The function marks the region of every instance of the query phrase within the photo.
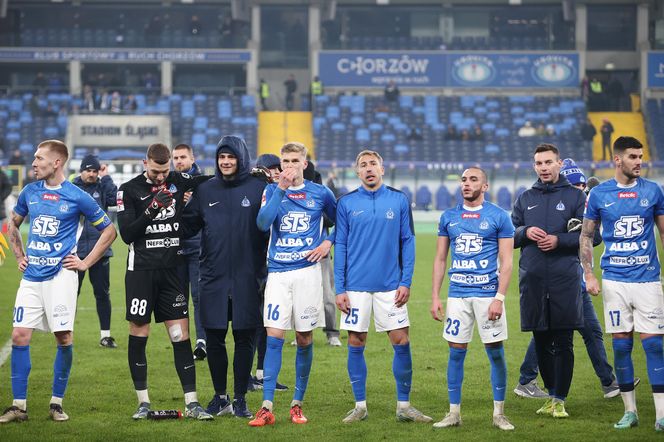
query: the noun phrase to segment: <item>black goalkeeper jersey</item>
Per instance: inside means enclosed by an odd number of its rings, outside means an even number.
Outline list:
[[[174,267],[180,264],[181,256],[180,220],[184,206],[184,192],[193,189],[206,180],[211,176],[199,176],[193,177],[187,174],[175,172],[170,172],[163,184],[157,186],[141,174],[120,186],[117,196],[117,206],[119,230],[123,241],[129,245],[129,251],[127,261],[127,270],[154,270]],[[162,209],[153,220],[145,213],[155,194],[163,189],[168,189],[173,195],[173,203],[170,207]]]

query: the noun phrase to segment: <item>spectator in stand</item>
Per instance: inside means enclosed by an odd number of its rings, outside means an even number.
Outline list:
[[[110,97],[111,99],[109,92],[106,90],[102,90],[99,97],[98,102],[97,108],[101,111],[106,113],[109,109],[110,103]]]
[[[32,84],[36,88],[34,92],[39,93],[43,92],[46,87],[48,83],[47,79],[44,74],[43,72],[38,72],[35,77]]]
[[[445,140],[458,140],[459,136],[454,125],[449,125],[445,134]]]
[[[602,160],[606,160],[610,161],[612,160],[611,137],[614,130],[612,125],[609,120],[605,118],[602,121],[603,123],[600,129],[601,134],[602,138]],[[608,159],[606,154],[608,151]]]
[[[288,79],[284,83],[286,90],[286,107],[288,111],[292,111],[294,106],[294,101],[295,93],[297,89],[297,84],[295,78],[293,74],[289,74]]]
[[[422,141],[423,137],[421,133],[418,128],[412,127],[411,128],[409,133],[406,138],[410,141]]]
[[[485,140],[485,136],[480,125],[475,125],[470,135],[471,140],[483,141]]]
[[[581,127],[580,134],[582,138],[587,145],[587,148],[592,152],[594,136],[597,134],[597,131],[588,117],[586,121]]]
[[[57,110],[54,107],[52,103],[48,103],[47,107],[43,111],[41,115],[44,117],[56,117],[58,114]]]
[[[62,79],[58,74],[54,73],[53,73],[49,75],[48,80],[48,91],[57,93],[58,92],[62,92],[63,88],[63,84]]]
[[[584,76],[581,82],[581,95],[587,106],[590,93],[590,88],[589,81],[587,76]]]
[[[33,116],[36,116],[41,114],[41,109],[39,101],[39,98],[37,94],[34,94],[31,98],[29,103],[29,107],[30,111]]]
[[[136,111],[138,106],[135,96],[131,94],[127,96],[123,105],[123,110],[128,113],[132,113]]]
[[[24,166],[26,163],[25,159],[19,149],[15,149],[12,153],[11,157],[9,159],[8,164],[11,165],[19,165]]]
[[[119,92],[118,91],[114,91],[111,95],[109,104],[111,113],[121,113],[122,109],[122,98]]]
[[[466,128],[461,131],[460,138],[463,141],[470,141],[471,137],[469,132]]]
[[[395,81],[390,81],[384,90],[384,97],[387,102],[395,102],[399,99],[400,93],[400,91],[398,87],[394,82]]]
[[[201,23],[198,16],[196,15],[192,15],[190,22],[189,28],[190,34],[193,36],[199,36],[202,30]]]
[[[158,79],[156,77],[152,72],[148,72],[142,77],[143,81],[143,84],[144,88],[149,89],[155,89],[159,87]]]
[[[552,136],[556,134],[556,132],[555,128],[553,124],[547,124],[546,127],[545,134],[548,136]]]
[[[86,111],[91,113],[94,112],[96,107],[94,91],[90,85],[84,85],[83,90],[83,107]]]
[[[545,125],[542,123],[541,123],[537,126],[536,131],[536,136],[546,136],[547,133]]]
[[[233,21],[231,15],[225,15],[221,23],[219,28],[219,32],[221,36],[221,48],[228,48],[233,47],[233,32],[232,34],[233,26]]]
[[[530,121],[526,121],[523,127],[520,128],[518,132],[518,136],[521,137],[532,137],[536,135],[536,130],[532,125]]]

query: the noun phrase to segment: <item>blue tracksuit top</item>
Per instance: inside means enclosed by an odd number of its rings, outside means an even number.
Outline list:
[[[409,201],[404,193],[383,184],[377,191],[369,191],[361,187],[345,195],[338,200],[336,222],[336,235],[334,259],[334,272],[336,293],[341,294],[347,291],[382,292],[395,290],[400,286],[410,287],[415,263],[415,239],[412,214]]]

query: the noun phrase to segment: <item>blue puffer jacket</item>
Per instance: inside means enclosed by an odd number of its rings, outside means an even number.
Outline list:
[[[538,180],[531,188],[520,195],[515,204],[512,214],[512,220],[515,227],[514,248],[522,248],[519,263],[519,281],[522,331],[537,331],[578,329],[583,327],[583,301],[581,295],[581,275],[579,257],[579,241],[580,231],[567,232],[567,223],[572,217],[582,221],[586,197],[582,191],[571,186],[566,177],[560,175],[558,182],[551,184],[545,184]],[[539,227],[549,234],[558,236],[558,246],[553,250],[545,252],[538,248],[537,243],[527,238],[526,229],[533,226]]]
[[[109,175],[105,175],[92,184],[84,183],[80,176],[76,177],[72,183],[89,194],[90,194],[100,207],[106,212],[108,212],[108,207],[117,205],[117,187]],[[88,222],[86,222],[77,245],[77,255],[82,259],[86,257],[94,247],[100,236],[100,232]],[[103,256],[108,257],[113,256],[110,246]]]

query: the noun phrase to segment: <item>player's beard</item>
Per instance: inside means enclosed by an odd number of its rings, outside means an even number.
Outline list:
[[[470,203],[475,202],[479,199],[482,193],[481,190],[476,190],[475,192],[474,190],[470,196],[470,197],[463,196],[464,200]]]
[[[623,175],[629,179],[630,180],[634,180],[640,177],[640,169],[638,169],[638,173],[634,173],[637,171],[627,168],[625,165],[621,166],[621,167]]]

